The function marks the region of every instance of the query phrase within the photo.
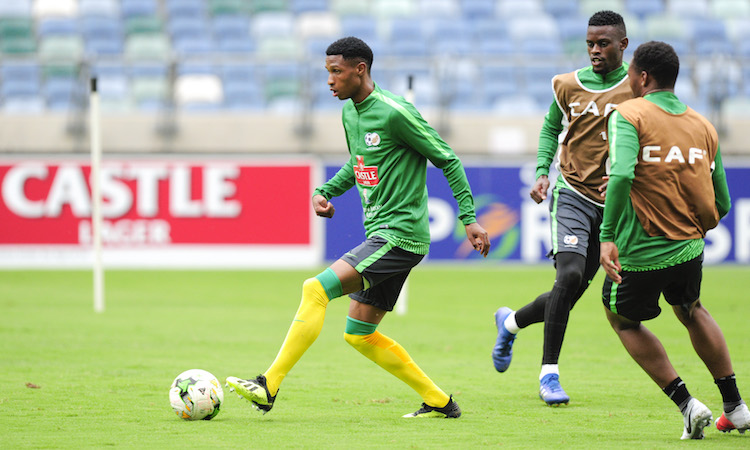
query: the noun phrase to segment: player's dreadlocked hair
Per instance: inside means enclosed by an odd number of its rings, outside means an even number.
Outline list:
[[[622,32],[622,37],[627,36],[626,28],[623,17],[619,14],[610,10],[605,10],[594,13],[589,19],[588,26],[612,26],[618,29]]]
[[[365,42],[358,38],[349,36],[339,39],[328,46],[326,51],[326,55],[341,55],[346,60],[354,60],[363,62],[367,65],[368,74],[371,68],[373,60],[373,53],[370,47]]]
[[[661,89],[670,89],[674,88],[679,71],[679,60],[678,56],[671,45],[658,41],[650,41],[640,45],[635,51],[633,58],[633,65],[638,69],[646,72],[655,79]]]

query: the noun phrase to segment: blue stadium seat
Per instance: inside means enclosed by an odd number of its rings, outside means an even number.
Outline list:
[[[213,34],[216,39],[222,39],[230,37],[249,37],[249,19],[244,16],[237,16],[221,15],[219,16],[215,16],[211,21],[211,27],[213,31]]]
[[[469,19],[481,19],[493,17],[495,16],[495,0],[463,0],[461,3],[461,9],[463,17]]]
[[[541,3],[536,0],[499,0],[496,6],[496,14],[503,19],[509,19],[521,17],[534,17],[543,14],[543,8]]]
[[[52,78],[45,81],[43,88],[43,93],[46,103],[47,109],[53,111],[67,111],[82,105],[85,96],[83,86],[74,79],[66,78]]]
[[[98,16],[117,18],[119,18],[120,12],[120,6],[118,0],[79,0],[78,12],[81,17]]]
[[[543,8],[546,13],[558,19],[563,17],[576,16],[579,12],[579,7],[578,0],[544,0]]]
[[[156,0],[120,0],[120,12],[124,20],[134,17],[153,16],[159,15],[159,9]]]
[[[329,11],[328,0],[289,0],[288,9],[294,14],[299,14],[309,12],[325,12]]]
[[[167,15],[170,19],[183,18],[203,18],[207,13],[207,9],[205,0],[167,0],[165,6]]]
[[[43,38],[50,35],[76,35],[80,33],[80,29],[78,20],[74,18],[47,18],[37,21],[36,31],[38,36]]]
[[[632,14],[642,20],[650,16],[661,14],[665,11],[665,6],[663,0],[627,0],[625,4],[626,11]]]
[[[378,38],[377,21],[373,20],[370,16],[349,15],[341,17],[341,32],[342,36],[357,36],[369,43],[370,41]]]
[[[243,54],[250,55],[256,52],[257,48],[256,42],[248,35],[246,36],[224,36],[216,38],[216,51],[220,53],[239,54]]]
[[[81,31],[85,46],[85,50],[88,55],[118,55],[122,54],[124,47],[121,22],[118,18],[103,16],[86,16],[81,18]]]
[[[418,8],[416,12],[419,16],[424,18],[435,17],[455,18],[460,16],[461,10],[457,1],[458,0],[418,0],[416,8]]]
[[[680,0],[678,1],[669,1],[667,4],[666,11],[668,14],[683,18],[707,18],[710,12],[707,0]]]
[[[0,18],[7,17],[30,17],[32,13],[32,4],[31,0],[15,0],[13,1],[6,1],[0,2]]]

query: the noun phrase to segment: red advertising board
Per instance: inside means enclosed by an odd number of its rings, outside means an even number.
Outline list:
[[[102,164],[100,181],[102,201],[102,242],[105,249],[164,249],[186,246],[275,246],[311,247],[313,243],[312,216],[310,202],[314,164],[310,161],[271,161],[199,160],[109,160]],[[26,161],[0,161],[0,258],[3,246],[11,246],[17,251],[24,246],[90,246],[92,241],[92,202],[90,184],[90,163],[83,161]]]

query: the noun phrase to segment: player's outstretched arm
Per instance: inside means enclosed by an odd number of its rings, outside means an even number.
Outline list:
[[[530,192],[530,196],[536,203],[540,203],[547,198],[547,191],[549,187],[550,183],[547,175],[540,175],[536,181]]]
[[[474,249],[480,252],[486,258],[490,249],[490,243],[488,234],[477,222],[465,225],[466,234]]]
[[[328,200],[323,196],[318,194],[313,196],[312,200],[313,208],[317,216],[329,218],[332,218],[335,212],[335,209],[332,203],[328,202]]]

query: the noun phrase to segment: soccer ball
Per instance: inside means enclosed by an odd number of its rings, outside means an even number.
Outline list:
[[[210,420],[218,414],[224,398],[221,386],[217,378],[209,372],[199,369],[190,369],[178,375],[174,380],[170,388],[169,395],[171,405],[178,417],[187,420]]]

